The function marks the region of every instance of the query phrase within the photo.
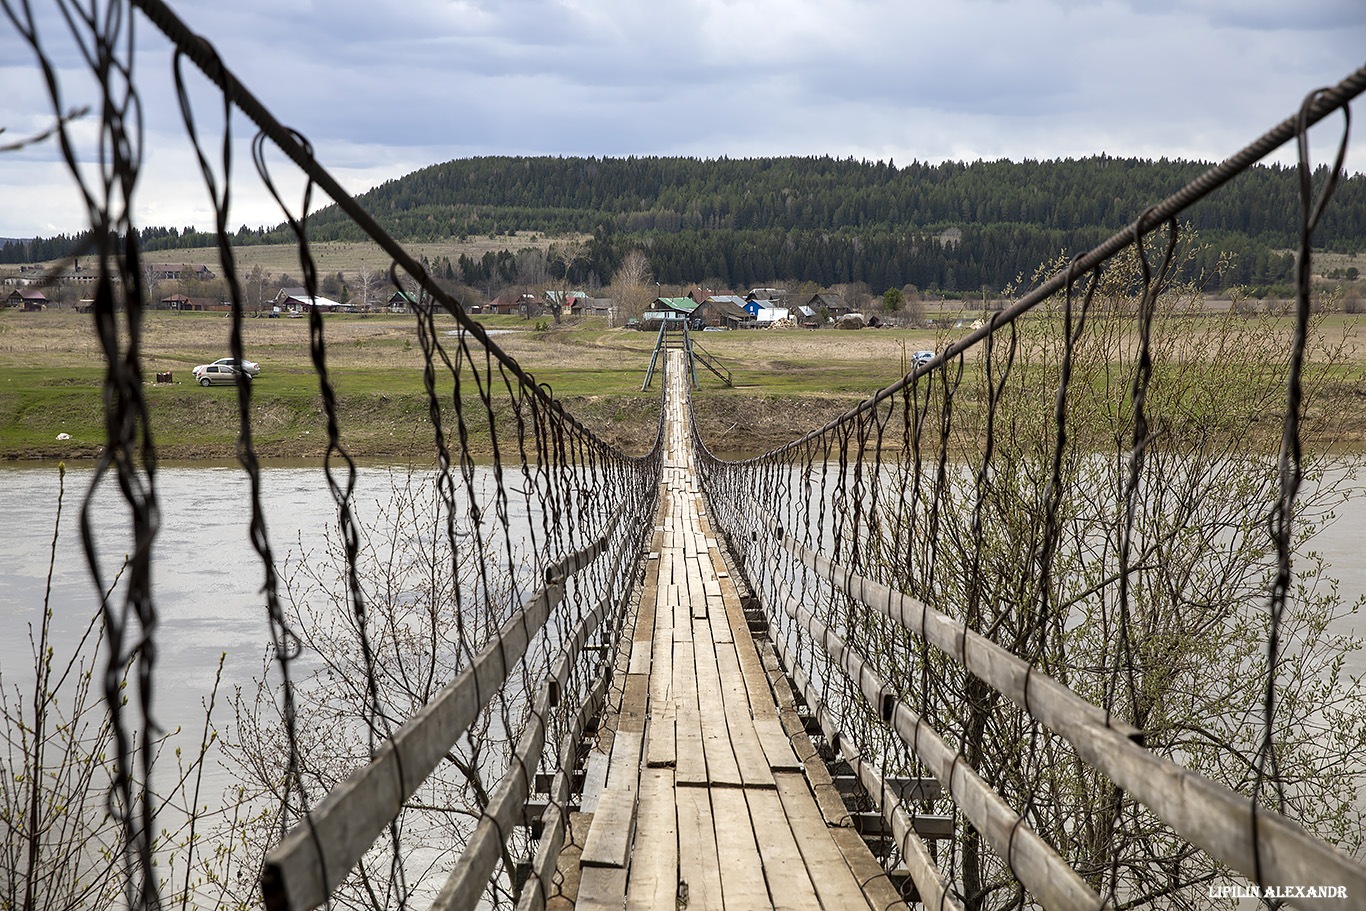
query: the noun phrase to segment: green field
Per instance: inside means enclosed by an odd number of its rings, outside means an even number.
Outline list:
[[[700,429],[712,447],[724,452],[754,452],[781,444],[834,417],[901,375],[908,352],[942,348],[967,330],[830,330],[710,332],[694,337],[730,371],[736,385],[729,389],[699,367],[702,388],[694,393]],[[68,311],[26,313],[0,312],[0,459],[90,458],[98,455],[105,438],[102,396],[103,358],[88,317]],[[655,335],[568,322],[541,332],[518,317],[488,318],[495,342],[560,399],[566,410],[616,446],[640,454],[652,444],[658,417],[658,386],[640,391]],[[423,376],[424,361],[414,318],[405,316],[328,315],[324,320],[327,373],[336,395],[343,444],[355,456],[405,457],[430,451],[433,434]],[[141,359],[154,443],[163,459],[231,459],[238,435],[238,401],[235,386],[199,387],[190,373],[194,366],[228,355],[230,320],[223,314],[156,312],[145,316]],[[245,355],[263,366],[251,389],[252,434],[262,457],[315,457],[325,451],[326,426],[318,375],[310,356],[308,319],[250,319],[243,324]],[[1336,315],[1325,320],[1320,335],[1344,350],[1329,385],[1310,407],[1335,410],[1349,417],[1348,443],[1365,440],[1366,386],[1360,378],[1366,359],[1354,336],[1360,317]],[[455,319],[440,317],[436,335],[452,359],[461,362]],[[437,393],[451,422],[454,385],[448,368],[438,369]],[[469,425],[474,450],[488,450],[487,421],[481,417]],[[497,411],[506,411],[508,392],[495,371],[493,397]],[[477,405],[470,367],[465,361],[462,394],[469,406]],[[482,374],[487,368],[483,351],[471,342],[468,351]],[[978,398],[967,387],[959,399],[968,407]],[[1287,320],[1269,324],[1278,333],[1289,332]],[[172,383],[154,382],[158,374],[171,373]]]
[[[105,437],[102,399],[103,359],[87,315],[50,310],[39,314],[4,312],[0,323],[0,459],[96,457]],[[752,412],[755,433],[727,444],[750,450],[776,439],[769,401],[775,396],[806,400],[801,410],[835,414],[898,374],[902,346],[934,345],[933,332],[837,333],[822,331],[707,333],[706,347],[732,368],[737,388],[726,389],[704,372],[701,400],[727,400],[721,410]],[[651,334],[579,324],[535,332],[534,323],[513,316],[485,320],[497,343],[560,398],[569,412],[619,446],[638,453],[652,444],[657,417],[658,384],[646,393],[640,389],[655,337]],[[431,428],[420,341],[413,317],[332,315],[325,318],[326,366],[337,399],[344,443],[355,456],[394,456],[430,448]],[[222,314],[157,312],[145,316],[142,364],[155,444],[164,458],[232,458],[239,424],[235,386],[200,387],[193,382],[192,367],[228,355],[230,321]],[[326,429],[318,376],[310,356],[307,319],[247,319],[243,328],[245,355],[263,366],[251,389],[254,443],[266,457],[313,456],[323,452]],[[438,340],[458,359],[455,319],[438,319]],[[448,369],[438,372],[438,395],[447,403],[454,390]],[[482,350],[470,343],[475,362],[484,365]],[[155,383],[156,374],[171,373],[172,383]],[[486,429],[475,427],[476,446],[486,437]],[[783,412],[783,435],[788,434],[791,414]],[[467,366],[464,393],[472,391]]]

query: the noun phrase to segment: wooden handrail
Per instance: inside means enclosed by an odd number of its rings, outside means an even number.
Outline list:
[[[563,576],[545,585],[513,614],[463,671],[405,723],[379,749],[373,759],[337,786],[268,853],[261,878],[262,896],[269,911],[306,911],[321,905],[369,849],[379,835],[497,692],[564,596]],[[587,566],[601,554],[615,524],[614,520],[608,531],[586,547],[562,560],[560,564]]]
[[[1227,866],[1255,880],[1259,869],[1263,885],[1309,883],[1346,887],[1348,895],[1366,895],[1366,868],[1278,812],[1261,806],[1256,809],[1259,845],[1252,842],[1253,808],[1250,799],[1150,751],[1140,744],[1142,732],[1120,721],[1012,653],[919,600],[859,574],[796,541],[751,498],[746,498],[751,514],[801,563],[838,591],[921,636],[968,671],[1025,709],[1029,714],[1069,741],[1082,760],[1100,771],[1170,825],[1181,836]],[[1325,896],[1296,897],[1296,904],[1306,908],[1340,909],[1340,901]]]
[[[854,681],[867,705],[888,724],[897,735],[911,749],[1026,888],[1045,908],[1069,911],[1097,911],[1104,901],[1028,823],[927,723],[888,688],[865,659],[794,598],[781,578],[775,578],[776,595],[784,611],[821,645],[832,662]]]
[[[583,646],[605,617],[607,601],[600,601],[593,610],[584,616],[564,646],[551,672],[539,685],[530,717],[522,733],[508,769],[495,788],[474,833],[432,905],[433,911],[453,911],[476,907],[516,820],[522,812],[541,757],[548,717]]]

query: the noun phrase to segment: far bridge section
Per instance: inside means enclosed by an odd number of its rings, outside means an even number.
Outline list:
[[[731,372],[713,355],[705,350],[692,336],[689,320],[683,316],[676,316],[670,311],[656,311],[660,318],[660,327],[642,388],[642,392],[649,388],[655,375],[663,370],[670,352],[680,352],[682,356],[681,364],[691,388],[699,388],[697,369],[699,363],[729,387],[733,385]]]

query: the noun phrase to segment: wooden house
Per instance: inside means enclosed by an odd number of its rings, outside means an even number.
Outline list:
[[[46,309],[50,302],[42,292],[25,288],[19,288],[10,292],[4,299],[5,307],[18,309],[24,312],[36,312]]]
[[[710,296],[695,308],[691,316],[695,326],[698,321],[707,327],[738,329],[753,318],[746,312],[744,299],[734,295]]]
[[[831,318],[837,320],[841,317],[853,312],[853,308],[847,304],[841,295],[833,292],[821,292],[812,296],[805,304],[819,315],[823,307]]]

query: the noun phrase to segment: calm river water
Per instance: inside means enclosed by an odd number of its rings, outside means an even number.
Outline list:
[[[239,468],[199,466],[161,468],[158,477],[163,520],[155,551],[155,591],[160,617],[157,712],[162,723],[195,725],[201,701],[208,695],[220,654],[226,654],[223,692],[251,682],[260,672],[269,637],[259,590],[263,572],[246,536],[249,513],[247,481]],[[48,569],[59,482],[56,466],[0,468],[0,592],[0,675],[9,693],[33,680],[29,633],[39,621]],[[320,467],[291,465],[264,469],[263,478],[270,535],[278,557],[321,546],[325,532],[337,514]],[[79,538],[79,509],[92,473],[87,466],[66,472],[66,498],[52,582],[56,648],[60,660],[99,603],[89,576]],[[1331,563],[1343,597],[1351,601],[1366,591],[1366,486],[1357,478],[1352,499],[1338,513],[1337,523],[1314,544]],[[127,549],[116,487],[111,479],[104,486],[95,510],[101,548],[111,568]],[[388,499],[393,484],[406,475],[404,467],[373,466],[360,468],[357,501],[363,508]],[[1366,655],[1358,652],[1347,659],[1350,673],[1366,673]],[[1349,623],[1366,633],[1366,620],[1359,616],[1340,623],[1337,631],[1347,632]],[[231,774],[215,767],[213,785],[229,784]]]

